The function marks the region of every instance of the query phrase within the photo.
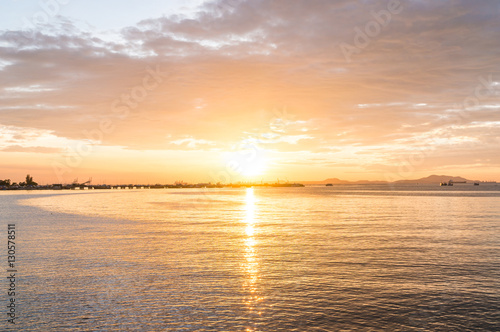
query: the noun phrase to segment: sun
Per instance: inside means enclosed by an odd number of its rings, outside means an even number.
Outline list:
[[[261,157],[254,160],[252,161],[247,163],[246,165],[242,165],[241,174],[245,177],[249,178],[264,175],[266,168],[267,164],[265,158]]]
[[[230,175],[245,181],[250,180],[254,180],[254,178],[261,176],[265,174],[268,166],[268,161],[266,157],[266,151],[260,148],[253,146],[249,147],[245,146],[245,148],[225,154],[226,169]]]

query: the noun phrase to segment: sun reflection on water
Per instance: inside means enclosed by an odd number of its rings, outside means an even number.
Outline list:
[[[244,289],[249,293],[246,302],[248,308],[250,312],[258,311],[256,312],[259,316],[261,314],[256,305],[263,300],[263,297],[259,295],[258,282],[260,278],[259,259],[257,253],[256,246],[257,242],[256,237],[256,226],[255,209],[256,211],[255,203],[256,201],[253,188],[247,188],[245,202],[245,217],[244,222],[246,226],[245,231],[244,252],[243,269],[245,273],[245,279],[243,285]]]

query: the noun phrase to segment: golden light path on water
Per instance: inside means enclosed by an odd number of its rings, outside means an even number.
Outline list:
[[[257,252],[255,247],[257,243],[256,236],[256,231],[257,221],[255,216],[256,214],[256,199],[254,195],[254,188],[246,188],[245,207],[245,214],[244,223],[246,236],[245,241],[244,257],[242,266],[245,273],[246,278],[243,285],[244,289],[249,293],[246,303],[250,312],[254,311],[257,303],[264,299],[258,294],[258,286],[257,284],[260,278],[259,262]],[[257,312],[258,315],[261,315],[261,312]]]

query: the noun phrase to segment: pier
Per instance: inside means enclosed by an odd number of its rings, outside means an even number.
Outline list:
[[[223,184],[219,183],[215,184],[209,183],[187,184],[188,183],[163,184],[126,184],[116,185],[100,184],[96,185],[88,184],[55,184],[47,185],[25,186],[0,186],[0,190],[126,190],[149,189],[171,189],[194,188],[240,188],[263,187],[304,187],[304,185],[300,183],[245,183],[240,182],[236,183]]]

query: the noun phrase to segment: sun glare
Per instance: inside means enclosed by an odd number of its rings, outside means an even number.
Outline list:
[[[262,149],[249,148],[236,152],[232,152],[225,155],[226,168],[232,175],[239,176],[245,178],[241,180],[253,180],[252,178],[258,177],[264,175],[267,169],[268,163],[265,153]]]
[[[241,174],[246,177],[251,177],[260,176],[264,174],[266,169],[266,163],[264,159],[263,158],[259,158],[254,161],[247,164],[242,167]]]

